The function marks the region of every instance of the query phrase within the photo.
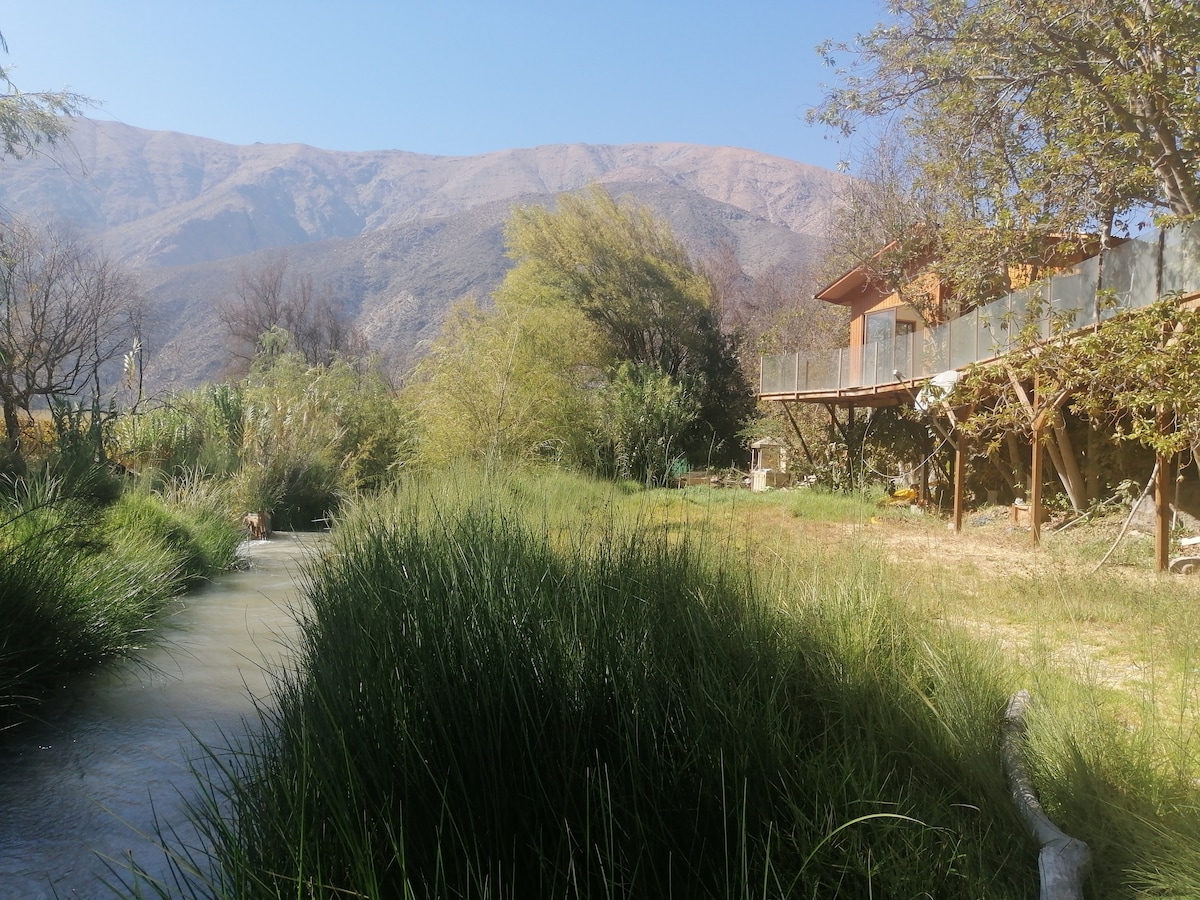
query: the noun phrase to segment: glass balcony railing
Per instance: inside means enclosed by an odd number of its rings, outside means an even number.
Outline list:
[[[806,353],[786,353],[760,357],[760,395],[823,393],[885,386],[901,380],[920,379],[1001,356],[1016,347],[1025,328],[1032,328],[1042,338],[1091,326],[1125,310],[1141,308],[1170,293],[1200,294],[1200,222],[1151,232],[1129,240],[1103,254],[1084,261],[1038,285],[1006,296],[941,325],[861,346]]]

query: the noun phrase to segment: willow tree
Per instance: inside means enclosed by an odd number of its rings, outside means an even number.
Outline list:
[[[940,197],[940,226],[966,255],[991,241],[1018,242],[998,249],[1013,256],[1029,251],[1031,238],[1090,230],[1105,235],[1127,224],[1129,215],[1152,207],[1183,218],[1200,214],[1200,79],[1200,8],[1190,0],[891,0],[891,20],[858,37],[852,45],[828,43],[818,48],[831,65],[850,58],[809,119],[851,133],[868,120],[901,120],[912,147],[920,191]]]
[[[66,91],[23,92],[11,80],[9,67],[0,67],[0,140],[4,156],[20,158],[36,152],[44,146],[53,146],[65,140],[69,132],[69,117],[78,114],[90,101],[84,96]],[[7,44],[0,34],[0,51],[8,52]]]
[[[737,450],[737,434],[753,406],[752,394],[738,366],[735,341],[720,330],[713,281],[692,259],[666,222],[645,207],[628,200],[618,200],[596,185],[586,192],[560,196],[556,210],[535,206],[515,210],[507,230],[510,253],[517,261],[508,286],[541,303],[568,307],[582,314],[602,343],[601,349],[610,366],[628,363],[644,371],[654,370],[681,385],[694,403],[696,412],[674,441],[680,452],[699,462],[719,464],[729,461]]]
[[[460,302],[450,311],[439,335],[412,374],[406,392],[417,412],[422,460],[441,464],[457,458],[477,461],[490,471],[525,462],[543,460],[587,469],[593,456],[596,411],[594,385],[602,365],[595,336],[578,313],[527,303],[512,295],[510,282],[499,291],[495,306],[487,310],[471,299]]]

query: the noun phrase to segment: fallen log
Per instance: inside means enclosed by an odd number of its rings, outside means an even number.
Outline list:
[[[1031,699],[1029,691],[1021,690],[1010,699],[1004,718],[1002,750],[1011,794],[1023,819],[1040,845],[1039,863],[1041,900],[1083,900],[1083,881],[1090,867],[1091,855],[1086,843],[1069,836],[1056,826],[1045,813],[1035,792],[1024,759],[1024,746],[1027,730],[1025,714]]]

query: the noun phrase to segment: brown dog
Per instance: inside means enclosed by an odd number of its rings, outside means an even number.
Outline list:
[[[249,531],[250,539],[255,540],[262,540],[271,536],[270,516],[267,511],[260,511],[248,513],[243,517],[242,523]]]

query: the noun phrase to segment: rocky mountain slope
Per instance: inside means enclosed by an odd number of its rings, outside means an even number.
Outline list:
[[[10,215],[66,223],[102,243],[109,255],[138,272],[156,323],[147,375],[151,386],[187,386],[218,374],[225,351],[216,307],[230,297],[240,273],[286,251],[290,271],[332,286],[374,346],[401,368],[419,354],[421,343],[435,336],[447,305],[468,294],[485,299],[510,265],[504,253],[503,225],[513,204],[550,203],[556,194],[599,182],[618,195],[631,195],[665,217],[698,260],[730,247],[749,279],[800,273],[818,249],[841,176],[819,168],[746,150],[675,144],[600,146],[577,144],[507,150],[470,157],[437,157],[392,150],[353,153],[322,150],[302,145],[230,145],[208,139],[84,119],[75,122],[72,143],[49,158],[5,162],[0,168],[0,207]]]

